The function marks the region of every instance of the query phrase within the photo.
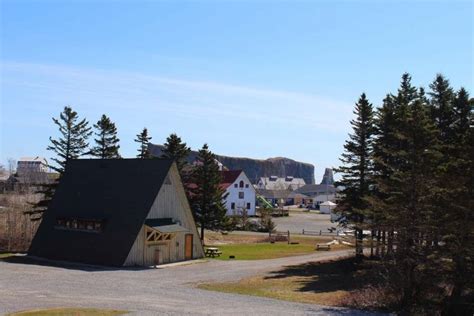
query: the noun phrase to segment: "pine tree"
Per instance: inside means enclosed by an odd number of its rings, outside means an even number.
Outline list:
[[[134,141],[140,144],[140,146],[138,150],[139,154],[138,152],[137,158],[144,159],[150,158],[150,156],[148,148],[149,142],[149,141],[153,138],[148,136],[148,133],[147,128],[144,128],[141,133],[136,135],[137,138]]]
[[[430,85],[431,90],[429,94],[431,98],[431,115],[434,120],[435,121],[440,133],[440,140],[448,145],[450,137],[452,137],[452,125],[454,120],[453,103],[454,92],[450,85],[449,80],[439,73]]]
[[[354,114],[357,115],[355,119],[351,121],[353,132],[349,137],[344,146],[345,151],[340,159],[343,164],[335,171],[342,174],[342,178],[336,185],[344,187],[341,193],[342,197],[339,201],[336,211],[340,213],[348,223],[354,225],[356,232],[356,256],[363,256],[362,239],[362,232],[364,225],[364,216],[367,211],[368,205],[366,200],[370,193],[370,188],[372,164],[371,156],[372,154],[372,141],[374,132],[373,119],[373,109],[364,92],[355,106]]]
[[[191,184],[189,186],[188,196],[190,204],[192,210],[196,221],[201,230],[200,238],[204,241],[204,229],[215,230],[220,230],[228,227],[228,219],[226,215],[226,209],[224,203],[226,196],[225,190],[220,186],[221,180],[221,176],[215,155],[211,152],[206,143],[199,151],[196,164],[193,169],[191,177]]]
[[[53,122],[57,125],[61,136],[57,139],[50,138],[51,145],[46,148],[55,153],[57,157],[50,158],[58,165],[56,166],[49,166],[54,170],[62,174],[65,169],[67,161],[71,159],[76,159],[87,154],[88,145],[87,140],[92,133],[87,121],[85,119],[79,120],[77,112],[73,111],[71,107],[66,106],[58,119],[53,118]]]
[[[440,263],[434,255],[433,240],[435,235],[436,211],[433,201],[437,193],[436,170],[440,155],[436,128],[431,117],[427,99],[423,89],[418,90],[411,83],[411,77],[404,73],[397,95],[386,98],[382,107],[377,114],[376,127],[376,138],[374,146],[374,193],[371,199],[371,206],[379,216],[379,225],[388,229],[392,235],[389,241],[397,244],[393,249],[389,246],[390,256],[383,257],[390,284],[401,297],[401,307],[406,312],[413,312],[414,305],[434,295],[427,295],[426,289],[434,290],[440,281],[433,269],[440,267]]]
[[[183,169],[187,162],[187,159],[190,152],[190,148],[174,133],[166,138],[166,143],[164,144],[164,148],[162,152],[162,157],[165,158],[173,159],[176,163],[181,176],[183,176]]]
[[[372,195],[368,200],[370,204],[371,216],[370,215],[371,228],[377,239],[376,255],[379,256],[385,249],[380,249],[380,245],[382,237],[388,230],[388,241],[387,250],[390,254],[393,249],[393,241],[394,231],[392,222],[394,217],[391,215],[398,211],[385,201],[389,196],[386,184],[393,173],[393,152],[397,150],[398,142],[396,136],[397,125],[395,96],[388,94],[384,100],[382,107],[378,108],[375,114],[374,125],[375,126],[374,133],[375,134],[373,146],[373,167],[372,182],[374,183]]]
[[[115,124],[104,114],[98,122],[93,126],[96,130],[96,136],[99,138],[95,138],[96,146],[91,149],[91,155],[97,157],[101,159],[106,159],[121,158],[119,152],[120,145],[118,145],[119,141],[117,134],[117,130]]]
[[[461,295],[465,292],[474,292],[474,237],[472,233],[474,229],[474,215],[472,211],[474,207],[474,121],[473,113],[474,103],[469,101],[469,93],[462,87],[453,97],[453,114],[449,163],[445,165],[447,175],[444,179],[450,183],[446,185],[446,189],[449,193],[449,207],[444,210],[445,229],[442,239],[446,245],[453,263],[452,267],[447,266],[443,273],[453,285],[452,290],[447,301],[445,314],[456,314],[456,307],[467,303]]]
[[[399,281],[402,298],[401,305],[405,310],[410,311],[414,304],[423,298],[423,290],[430,287],[427,282],[436,282],[436,276],[431,269],[439,264],[436,257],[429,257],[434,253],[430,241],[435,238],[434,228],[437,222],[435,214],[436,209],[433,204],[433,200],[436,193],[436,180],[434,176],[439,158],[438,141],[435,127],[430,117],[428,106],[423,89],[421,89],[413,102],[408,103],[408,111],[404,122],[400,122],[398,136],[402,145],[394,155],[395,159],[394,172],[391,177],[389,184],[390,189],[388,203],[397,208],[395,227],[397,234],[397,246],[393,268],[395,280]]]
[[[76,159],[87,154],[87,149],[88,145],[87,140],[92,133],[87,121],[84,119],[80,120],[78,116],[77,112],[73,111],[71,107],[66,106],[60,114],[59,118],[53,118],[53,122],[57,125],[60,133],[60,137],[56,139],[50,138],[51,144],[46,148],[57,155],[50,159],[58,165],[50,167],[59,173],[59,177],[52,183],[43,185],[41,189],[37,193],[43,194],[43,198],[39,202],[35,204],[32,210],[25,213],[30,215],[31,220],[37,220],[41,219],[43,214],[47,209],[52,198],[56,187],[61,176],[64,172],[68,161],[72,159]]]
[[[474,291],[474,192],[474,125],[473,112],[474,100],[470,100],[466,89],[460,89],[456,94],[443,76],[438,75],[430,87],[429,99],[422,88],[418,89],[412,85],[410,75],[404,73],[397,95],[387,95],[375,116],[375,139],[373,145],[373,170],[371,175],[370,196],[361,200],[369,202],[369,207],[362,214],[368,225],[361,226],[389,232],[388,252],[384,254],[385,241],[381,254],[382,272],[392,290],[400,297],[399,305],[402,314],[467,314]],[[345,168],[355,163],[351,155],[347,155],[348,149],[357,147],[345,145]],[[357,201],[340,205],[341,211],[353,208]],[[342,202],[347,202],[347,193]],[[346,172],[357,170],[348,168]]]

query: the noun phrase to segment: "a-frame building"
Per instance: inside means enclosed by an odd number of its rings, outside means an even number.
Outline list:
[[[87,159],[69,161],[49,208],[46,212],[29,250],[30,255],[52,259],[110,266],[149,266],[204,257],[204,252],[176,165],[169,159],[113,159],[109,160]]]

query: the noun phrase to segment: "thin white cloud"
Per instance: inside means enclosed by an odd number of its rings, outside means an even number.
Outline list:
[[[26,89],[31,93],[39,94],[50,99],[59,101],[67,98],[75,103],[79,100],[84,105],[94,107],[100,105],[102,109],[112,108],[115,110],[124,109],[140,111],[144,113],[166,113],[188,118],[242,121],[253,124],[272,123],[299,128],[337,133],[346,131],[351,112],[352,105],[342,102],[310,94],[287,91],[264,89],[215,82],[186,80],[126,72],[109,71],[57,65],[11,62],[2,62],[3,86],[7,85]]]

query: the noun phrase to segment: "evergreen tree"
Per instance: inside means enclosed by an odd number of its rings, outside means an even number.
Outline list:
[[[389,233],[388,245],[382,240],[382,272],[392,290],[400,297],[399,303],[402,314],[456,315],[468,314],[474,291],[474,191],[474,135],[473,104],[466,90],[461,88],[456,94],[443,76],[438,75],[430,87],[429,99],[425,94],[425,90],[413,87],[409,74],[404,74],[397,95],[387,95],[375,116],[375,139],[373,143],[372,163],[373,167],[369,187],[370,196],[362,199],[362,204],[367,201],[369,206],[361,213],[366,223],[362,226]],[[346,201],[352,192],[348,192],[339,205],[340,211],[355,209],[357,215],[357,201]],[[347,146],[350,141],[346,143],[344,167],[348,167],[356,163],[347,152],[356,145]],[[349,218],[349,223],[356,222],[358,218]],[[357,170],[348,168],[345,172]]]
[[[60,133],[60,137],[56,139],[50,137],[51,144],[46,148],[57,155],[50,159],[57,164],[56,166],[50,165],[52,169],[59,173],[59,177],[52,183],[43,185],[37,193],[43,194],[43,198],[39,202],[35,204],[31,211],[25,212],[30,215],[32,220],[37,220],[41,219],[43,214],[47,209],[52,198],[58,182],[66,167],[68,160],[79,158],[87,153],[87,149],[88,145],[87,140],[92,133],[87,121],[84,119],[80,120],[78,116],[77,112],[73,111],[71,107],[66,106],[60,114],[59,118],[53,118],[53,122],[57,125]]]
[[[49,166],[54,170],[62,174],[65,169],[67,161],[71,159],[76,159],[87,154],[88,145],[87,140],[92,133],[87,121],[85,119],[79,120],[77,112],[73,111],[71,107],[66,106],[64,109],[59,118],[53,118],[53,122],[57,125],[61,136],[57,139],[50,138],[51,145],[46,148],[55,153],[56,157],[51,158],[58,166]]]
[[[204,240],[204,229],[215,230],[225,229],[228,225],[228,219],[226,215],[226,209],[224,202],[226,196],[226,192],[220,185],[222,179],[216,159],[215,155],[211,152],[206,143],[199,152],[191,177],[191,184],[189,184],[188,198],[196,221],[201,230],[200,239]]]
[[[374,130],[373,157],[373,169],[372,180],[374,184],[372,195],[368,200],[370,204],[370,219],[372,232],[377,238],[376,256],[380,255],[381,250],[380,245],[382,237],[388,230],[388,240],[387,251],[391,253],[393,246],[393,241],[394,231],[392,222],[393,218],[392,214],[395,214],[397,210],[393,208],[385,201],[389,196],[386,185],[393,173],[394,160],[393,153],[398,149],[398,142],[396,137],[397,125],[395,96],[388,94],[384,100],[382,107],[378,108],[375,114],[374,124],[375,128]]]
[[[354,114],[357,115],[355,119],[351,121],[353,132],[349,137],[344,146],[345,151],[340,159],[343,164],[335,171],[342,174],[342,179],[336,184],[343,187],[342,197],[339,201],[336,211],[340,213],[346,220],[350,224],[354,225],[356,232],[356,256],[363,256],[362,239],[362,233],[364,222],[364,216],[367,211],[368,205],[366,200],[370,194],[370,190],[372,163],[371,157],[372,153],[372,141],[374,132],[373,119],[373,109],[365,94],[363,93],[355,106]]]
[[[442,241],[446,243],[446,246],[453,264],[444,268],[444,273],[448,278],[448,282],[453,285],[452,290],[446,301],[445,314],[456,314],[456,307],[465,305],[469,302],[461,295],[466,292],[474,293],[474,237],[472,233],[474,229],[474,126],[473,114],[474,102],[469,102],[469,93],[462,87],[453,97],[453,115],[450,147],[450,158],[443,168],[447,174],[443,179],[450,182],[445,184],[443,193],[449,193],[448,206],[444,211],[443,219],[446,227],[443,231]]]
[[[394,154],[393,173],[385,186],[389,188],[387,202],[392,206],[392,210],[396,209],[394,227],[397,234],[397,247],[391,269],[393,283],[399,283],[399,289],[402,297],[401,306],[406,312],[413,312],[412,308],[416,303],[424,300],[424,289],[429,288],[438,281],[432,269],[440,264],[435,257],[430,257],[433,253],[432,240],[437,236],[434,232],[437,222],[433,200],[437,191],[435,174],[440,155],[439,155],[437,135],[435,127],[430,117],[428,103],[421,88],[415,101],[408,103],[407,116],[400,123],[397,136],[401,145]]]
[[[148,133],[147,128],[144,128],[141,133],[136,135],[137,138],[134,141],[140,144],[140,146],[138,150],[139,154],[138,152],[137,158],[144,159],[150,158],[150,156],[148,148],[149,142],[149,141],[153,138],[148,136]]]
[[[190,152],[190,148],[185,144],[187,143],[182,142],[181,138],[174,133],[167,137],[162,154],[162,157],[172,159],[176,162],[179,171],[182,177],[183,175],[183,169],[187,162],[187,159]]]
[[[120,145],[118,145],[119,141],[117,134],[117,130],[115,124],[104,114],[98,122],[93,126],[96,130],[96,136],[99,138],[95,138],[96,146],[91,149],[91,155],[97,157],[101,159],[107,159],[120,158],[119,151]]]
[[[439,73],[430,85],[431,90],[429,94],[431,98],[431,115],[434,121],[435,121],[440,133],[440,140],[444,142],[448,146],[450,137],[452,137],[452,125],[454,120],[453,101],[454,92],[450,85],[449,80]]]

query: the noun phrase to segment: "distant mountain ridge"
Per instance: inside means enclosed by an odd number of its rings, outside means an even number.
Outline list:
[[[292,176],[296,178],[303,178],[307,184],[315,184],[314,171],[314,167],[312,164],[300,162],[288,158],[280,157],[265,159],[266,160],[238,157],[233,157],[218,155],[216,155],[217,159],[227,168],[231,170],[242,169],[253,183],[256,183],[260,177],[276,176],[281,177]],[[162,154],[163,145],[149,144],[149,151],[153,156],[158,157]],[[197,156],[197,151],[191,151],[187,161],[194,162]]]

